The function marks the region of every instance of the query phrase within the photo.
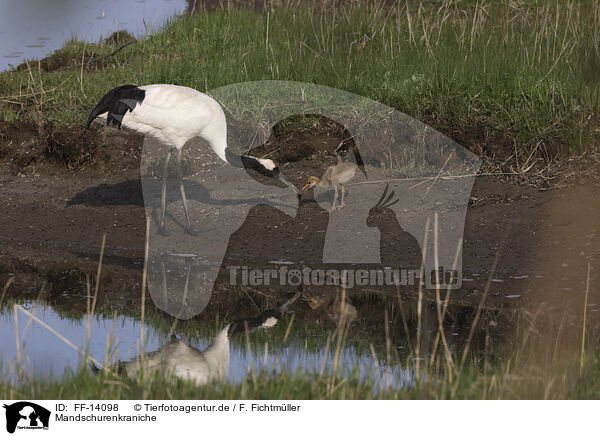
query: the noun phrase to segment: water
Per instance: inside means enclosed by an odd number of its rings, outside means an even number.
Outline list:
[[[24,0],[0,0],[0,71],[8,69],[12,65],[17,66],[26,59],[40,59],[50,54],[55,50],[61,48],[65,42],[72,38],[94,43],[118,30],[126,30],[138,37],[156,30],[170,17],[184,11],[187,5],[186,0]]]
[[[80,361],[81,354],[59,339],[46,328],[18,310],[16,323],[13,310],[9,310],[0,315],[0,324],[5,334],[0,335],[0,360],[3,364],[3,371],[8,373],[9,377],[14,375],[20,359],[28,375],[45,376],[54,374],[61,375],[66,368],[76,369]],[[114,349],[120,358],[134,357],[139,351],[139,342],[142,324],[132,319],[120,316],[116,320],[98,317],[93,319],[89,345],[90,355],[103,362],[106,353],[107,341],[111,335],[116,338]],[[71,319],[60,314],[48,306],[33,305],[30,301],[21,305],[81,349],[85,349],[87,333],[87,319]],[[162,338],[151,329],[145,328],[145,336],[148,350],[157,347]],[[19,352],[17,352],[17,331],[18,333]]]
[[[5,333],[0,336],[0,374],[3,379],[16,381],[18,372],[22,368],[27,378],[59,377],[68,369],[76,371],[81,361],[83,354],[69,346],[47,328],[18,310],[15,323],[15,312],[5,305],[0,318],[0,330]],[[230,366],[226,381],[238,383],[247,378],[251,369],[257,372],[284,373],[294,374],[299,370],[320,374],[322,367],[333,368],[335,351],[333,345],[327,352],[324,347],[310,347],[308,341],[316,338],[291,335],[285,344],[277,345],[269,339],[270,331],[266,331],[268,347],[265,352],[265,340],[250,343],[250,353],[244,339],[230,344]],[[105,361],[107,350],[111,350],[109,361],[131,361],[140,353],[141,322],[123,314],[112,317],[97,316],[92,318],[89,342],[89,355],[101,362]],[[381,386],[398,389],[412,384],[413,375],[397,365],[386,366],[382,360],[375,361],[368,351],[361,351],[351,339],[340,350],[338,375],[349,375],[354,372],[360,374],[362,379],[372,378],[375,382],[375,390]],[[86,347],[88,326],[87,314],[81,319],[73,319],[60,314],[50,306],[35,304],[30,300],[21,305],[83,351]],[[145,353],[153,352],[168,342],[167,333],[159,331],[146,324],[144,331]],[[201,335],[190,338],[182,338],[187,345],[203,351],[215,338]]]

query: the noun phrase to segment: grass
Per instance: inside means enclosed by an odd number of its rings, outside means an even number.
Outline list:
[[[378,389],[375,378],[361,379],[357,373],[333,377],[329,371],[323,378],[317,374],[300,371],[296,373],[283,372],[278,374],[266,372],[252,373],[240,383],[216,383],[204,386],[198,386],[180,379],[166,379],[158,375],[146,376],[141,382],[110,373],[94,376],[85,370],[67,372],[61,377],[26,382],[17,386],[4,381],[0,382],[0,397],[10,400],[31,398],[40,399],[207,399],[266,399],[275,400],[314,399],[600,399],[600,354],[597,350],[586,358],[583,374],[579,375],[579,359],[564,359],[542,363],[533,359],[526,362],[512,359],[493,365],[484,365],[482,361],[472,360],[468,361],[459,380],[452,382],[440,375],[441,368],[431,367],[421,381],[408,388],[399,390]]]
[[[332,330],[307,323],[292,322],[291,318],[268,330],[253,333],[251,346],[243,335],[232,342],[232,347],[251,355],[250,346],[255,350],[252,359],[260,362],[264,357],[260,351],[268,344],[270,358],[276,360],[279,352],[290,346],[300,354],[303,349],[335,356],[320,372],[311,372],[304,368],[296,372],[256,370],[253,365],[241,383],[225,382],[199,386],[181,379],[165,377],[160,373],[146,374],[136,380],[109,370],[94,377],[88,370],[83,357],[78,370],[68,370],[60,377],[32,377],[22,374],[19,385],[6,379],[0,381],[0,396],[12,400],[29,398],[46,399],[343,399],[600,399],[600,355],[598,327],[592,323],[586,324],[586,311],[576,306],[557,318],[555,310],[545,310],[542,305],[533,314],[521,308],[514,341],[493,345],[479,308],[473,320],[467,340],[444,351],[441,342],[438,348],[412,346],[407,348],[400,355],[396,347],[398,343],[386,327],[383,341],[365,343],[351,334],[341,322]],[[350,346],[358,354],[371,354],[377,369],[368,373],[342,370],[349,363],[338,359],[339,351]],[[193,340],[198,337],[212,337],[223,325],[223,319],[219,324],[198,322],[178,324],[178,332]],[[387,389],[381,378],[387,368],[395,368],[411,375],[412,383],[402,389]],[[156,330],[164,332],[173,328],[163,317],[147,311],[145,321]],[[445,332],[446,303],[438,299],[442,320],[439,324],[439,333]],[[422,330],[419,316],[415,327],[412,304],[403,315],[409,314],[410,329]],[[474,346],[473,332],[486,334],[485,347]],[[96,316],[93,297],[87,313],[90,317]],[[582,305],[588,307],[589,276]],[[83,318],[81,328],[89,331],[88,318]],[[106,362],[111,360],[112,352],[108,348]],[[132,314],[138,320],[140,312]],[[10,312],[5,305],[2,312]],[[388,324],[387,310],[384,318]],[[419,370],[416,362],[422,362]],[[410,340],[418,341],[413,335]]]
[[[508,161],[515,170],[523,170],[540,158],[547,159],[590,150],[597,142],[600,90],[597,72],[600,68],[600,4],[596,1],[577,2],[521,1],[506,0],[495,2],[400,2],[392,7],[354,2],[336,8],[302,5],[275,6],[261,13],[235,8],[173,19],[162,30],[106,58],[120,46],[112,43],[86,44],[72,40],[62,50],[81,60],[80,66],[46,73],[35,61],[22,70],[0,74],[0,118],[5,120],[52,121],[59,125],[82,125],[91,107],[111,88],[122,83],[174,83],[205,91],[233,83],[267,79],[310,82],[342,89],[382,102],[427,123],[477,152]],[[102,68],[87,70],[86,60],[103,56]]]
[[[344,322],[339,321],[335,329],[295,322],[290,318],[271,329],[253,334],[252,344],[244,334],[234,340],[232,346],[242,350],[253,361],[267,359],[259,350],[268,349],[270,358],[278,361],[280,352],[290,346],[299,354],[305,349],[331,356],[321,370],[310,372],[310,368],[279,372],[256,369],[251,364],[245,378],[240,383],[222,382],[201,386],[160,373],[146,374],[131,380],[109,368],[94,377],[86,367],[90,357],[85,346],[78,369],[68,370],[60,377],[27,375],[26,360],[17,344],[16,374],[20,380],[0,378],[0,396],[12,400],[29,398],[44,399],[343,399],[600,399],[600,348],[598,324],[591,321],[598,317],[589,311],[590,276],[586,280],[585,291],[576,305],[565,305],[561,316],[557,316],[557,310],[542,302],[531,309],[521,308],[513,315],[516,331],[513,340],[504,339],[496,344],[488,329],[489,320],[483,313],[485,299],[494,276],[494,262],[479,305],[468,328],[469,334],[465,340],[449,346],[445,339],[448,325],[450,295],[441,288],[436,289],[439,340],[431,347],[433,332],[424,329],[422,289],[415,307],[406,301],[398,305],[406,333],[402,343],[391,330],[403,330],[392,310],[383,312],[384,326],[377,342],[358,343]],[[154,312],[144,310],[145,297],[142,292],[142,310],[131,315],[159,331],[176,331],[192,340],[199,336],[213,337],[225,321],[219,318],[217,323],[182,322],[177,325]],[[87,281],[87,306],[81,327],[89,341],[98,296],[98,280],[93,288]],[[341,351],[348,347],[360,354],[372,356],[375,370],[355,365],[353,371],[348,371]],[[386,388],[384,375],[389,368],[407,374],[410,381],[403,389]],[[94,356],[98,365],[114,360],[113,349],[107,345],[106,357]],[[26,317],[14,323],[16,332],[28,323]],[[434,248],[437,244],[438,216],[434,216]],[[396,345],[409,341],[414,343],[400,352]],[[481,333],[485,338],[483,347],[474,338]],[[102,248],[96,277],[102,273]],[[1,304],[4,300],[10,281],[3,288]],[[10,313],[9,307],[0,305],[2,313]],[[11,307],[16,315],[19,309],[14,301]],[[141,328],[139,344],[145,342]],[[68,346],[68,338],[60,338]],[[416,329],[419,334],[408,334]]]
[[[340,322],[335,329],[287,319],[272,329],[253,333],[251,346],[244,335],[234,339],[231,347],[240,350],[257,362],[267,358],[259,351],[268,347],[270,359],[277,361],[280,352],[288,348],[298,352],[323,352],[330,357],[329,364],[316,372],[303,367],[295,373],[285,370],[278,372],[256,369],[251,365],[248,374],[240,383],[222,382],[200,387],[181,379],[164,377],[160,374],[146,374],[138,379],[129,379],[124,375],[109,371],[94,376],[89,372],[82,356],[78,370],[67,370],[61,377],[27,375],[16,367],[21,382],[17,384],[7,378],[0,380],[0,397],[12,400],[29,398],[44,399],[397,399],[600,399],[600,355],[598,326],[586,321],[586,312],[577,307],[565,311],[562,317],[556,316],[556,310],[544,310],[542,306],[533,314],[524,309],[519,310],[515,339],[494,343],[486,329],[487,322],[476,314],[469,329],[469,336],[465,342],[453,345],[417,347],[416,343],[399,352],[396,346],[407,341],[406,337],[399,340],[385,327],[377,340],[354,335]],[[219,324],[191,320],[178,323],[175,331],[191,340],[202,337],[213,337],[226,320],[219,320]],[[349,363],[336,357],[346,348],[353,350],[350,354],[372,356],[375,369],[346,370]],[[387,389],[381,378],[388,367],[411,375],[412,383],[402,389]],[[145,322],[155,330],[163,333],[174,328],[172,323],[151,310],[145,313]],[[89,320],[99,316],[111,318],[117,314],[94,312],[94,298],[90,298],[91,304],[80,323],[82,331],[91,330]],[[409,330],[421,329],[420,316],[415,323],[412,304],[408,308],[405,301],[402,317],[408,316]],[[485,346],[475,345],[473,332],[485,334]],[[105,357],[95,356],[100,362],[113,360],[113,350],[107,348]],[[441,304],[438,314],[447,315],[445,303]],[[10,314],[6,300],[1,313]],[[439,322],[439,332],[445,332],[446,324]],[[588,281],[583,307],[587,306]],[[130,315],[139,321],[140,311]],[[27,324],[27,318],[21,314],[22,324]],[[395,330],[402,330],[397,320]],[[408,340],[417,342],[413,334]],[[384,318],[388,324],[387,310]]]
[[[515,170],[525,170],[538,160],[585,152],[596,146],[600,105],[600,4],[596,1],[577,2],[511,1],[493,2],[403,2],[391,7],[352,3],[335,9],[303,5],[272,8],[261,14],[247,10],[229,9],[173,20],[160,31],[113,54],[120,44],[69,42],[63,49],[66,58],[82,59],[81,65],[47,72],[35,61],[21,70],[0,74],[0,119],[41,123],[49,120],[58,125],[82,125],[90,109],[107,90],[122,83],[175,83],[205,91],[237,82],[268,79],[310,82],[347,90],[385,103],[429,124],[477,151],[503,160]],[[459,398],[482,399],[534,398],[600,398],[600,353],[597,328],[590,328],[585,319],[577,332],[561,326],[530,325],[521,329],[514,348],[481,351],[471,348],[472,333],[482,327],[475,321],[463,348],[447,350],[442,341],[431,356],[416,343],[417,357],[425,357],[415,385],[403,390],[375,390],[375,379],[362,380],[358,374],[340,375],[331,367],[323,377],[305,372],[273,374],[253,371],[241,384],[221,383],[199,387],[183,381],[150,375],[144,380],[133,380],[108,372],[94,378],[84,368],[58,377],[15,384],[0,380],[0,395],[7,399],[35,398],[70,399],[196,398],[203,399],[282,399]],[[399,358],[385,342],[373,354],[386,355],[385,361],[413,370],[413,354]],[[102,67],[87,70],[86,59],[102,55]],[[346,338],[338,332],[339,341],[331,340],[331,348],[342,347]],[[143,312],[147,322],[152,322],[152,313]],[[421,316],[417,308],[419,329]],[[322,337],[315,346],[322,346]]]

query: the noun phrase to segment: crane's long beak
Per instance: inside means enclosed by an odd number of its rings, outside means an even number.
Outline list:
[[[289,187],[297,193],[298,198],[301,198],[302,196],[302,192],[292,183],[286,179],[283,175],[279,174],[279,180],[286,184]]]

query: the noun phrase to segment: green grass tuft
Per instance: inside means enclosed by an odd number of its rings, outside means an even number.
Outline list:
[[[172,19],[161,31],[106,58],[120,46],[116,43],[85,44],[71,40],[59,54],[79,60],[77,65],[48,73],[31,61],[26,69],[0,74],[0,118],[6,120],[51,120],[60,125],[82,124],[92,106],[112,87],[126,83],[168,83],[189,86],[202,91],[238,82],[268,79],[311,82],[347,90],[383,102],[427,123],[475,150],[504,158],[517,154],[516,166],[532,161],[530,156],[547,158],[590,150],[597,140],[598,115],[600,108],[598,69],[600,65],[600,6],[598,2],[499,2],[451,2],[402,5],[390,8],[354,3],[334,9],[306,6],[273,8],[263,15],[246,9],[232,9]],[[98,68],[87,68],[91,55],[105,57]]]

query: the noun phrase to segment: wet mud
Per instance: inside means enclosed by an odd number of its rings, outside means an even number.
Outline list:
[[[85,313],[88,298],[87,281],[94,290],[102,239],[106,233],[97,310],[138,312],[140,305],[146,222],[140,176],[140,137],[123,132],[105,131],[69,135],[64,132],[3,125],[0,147],[0,192],[0,283],[13,280],[4,298],[40,299],[56,308],[75,313]],[[521,314],[544,310],[550,318],[559,318],[568,309],[582,308],[589,263],[591,289],[598,283],[598,270],[594,262],[600,253],[600,192],[594,184],[572,184],[552,189],[505,183],[497,177],[481,176],[475,180],[465,221],[463,253],[462,288],[451,292],[448,324],[456,326],[457,332],[465,332],[482,300],[488,281],[490,286],[482,306],[486,313],[482,320],[490,325],[502,325],[502,336],[517,328]],[[301,203],[295,218],[267,205],[254,205],[243,224],[230,238],[214,290],[200,318],[207,319],[247,316],[289,298],[299,288],[274,282],[257,286],[231,285],[231,269],[241,264],[262,270],[294,266],[329,267],[321,263],[324,234],[314,230],[325,228],[330,213],[319,206],[309,193]],[[402,335],[403,316],[409,325],[415,321],[414,308],[420,289],[416,286],[361,286],[345,290],[347,301],[356,310],[355,329],[368,332],[384,327],[384,312],[397,322],[397,335]],[[282,156],[287,156],[281,166],[286,178],[301,187],[308,176],[329,159],[305,161],[294,152],[294,145],[301,141],[313,155],[326,154],[340,143],[340,138],[320,132],[279,138]],[[419,268],[420,249],[413,236],[403,231],[393,217],[380,210],[369,217],[371,227],[376,227],[382,232],[381,264],[391,263],[396,246],[407,247],[402,263]],[[338,286],[310,286],[301,290],[309,298],[326,298],[326,302],[314,308],[305,301],[295,306],[298,319],[335,325],[335,306],[341,297]],[[91,158],[79,161],[59,156],[50,144],[87,144]],[[436,291],[423,289],[425,323],[435,332]],[[598,294],[589,294],[590,319],[597,319]],[[163,302],[148,300],[145,306],[160,315]],[[491,268],[497,256],[497,266],[492,276]],[[404,301],[406,306],[403,314],[398,305]],[[446,289],[441,287],[441,300],[446,296]],[[63,155],[69,147],[57,147]],[[31,160],[22,157],[33,153]]]

